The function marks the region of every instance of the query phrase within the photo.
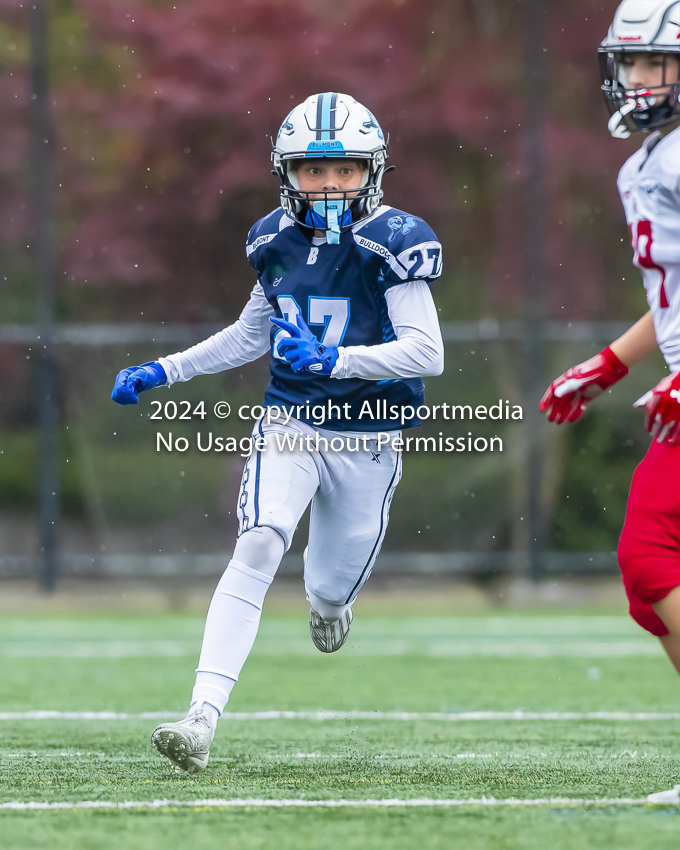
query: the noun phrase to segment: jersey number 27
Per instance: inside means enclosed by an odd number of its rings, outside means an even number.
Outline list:
[[[350,306],[349,299],[341,297],[331,298],[315,296],[309,296],[308,300],[307,323],[310,327],[317,326],[325,327],[320,339],[321,344],[337,347],[342,344],[350,318]],[[300,307],[294,297],[286,295],[278,295],[277,302],[285,320],[294,323],[298,315],[302,314],[303,319],[306,319]],[[274,357],[281,359],[276,346],[276,340],[288,335],[283,331],[279,331],[276,335],[272,346]]]

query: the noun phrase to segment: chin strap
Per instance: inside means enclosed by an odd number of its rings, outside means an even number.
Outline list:
[[[608,128],[610,133],[614,138],[625,139],[630,137],[631,132],[622,122],[624,117],[636,108],[636,100],[629,100],[621,109],[612,115],[608,123]]]

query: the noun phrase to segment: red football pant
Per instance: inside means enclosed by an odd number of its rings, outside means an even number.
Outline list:
[[[680,445],[653,442],[645,457],[636,469],[632,480],[625,521],[618,548],[618,558],[629,603],[630,616],[643,628],[657,636],[669,634],[667,629],[652,607],[680,583]]]

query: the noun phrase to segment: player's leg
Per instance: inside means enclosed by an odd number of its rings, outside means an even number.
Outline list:
[[[345,643],[353,621],[353,612],[351,603],[335,604],[322,599],[306,586],[306,597],[310,604],[309,624],[311,640],[319,650],[325,652],[333,652],[339,649]]]
[[[678,673],[680,673],[680,586],[673,589],[666,597],[653,605],[654,610],[663,622],[669,633],[660,637],[662,644]]]
[[[378,449],[376,441],[372,439],[367,450],[323,453],[325,471],[321,476],[320,486],[312,501],[309,542],[305,567],[305,581],[307,596],[310,602],[310,633],[317,648],[325,652],[335,652],[346,640],[352,621],[352,605],[359,591],[369,576],[381,547],[387,528],[390,504],[396,487],[401,477],[401,454],[385,447]]]
[[[631,486],[625,521],[618,552],[624,585],[629,598],[631,615],[644,628],[659,637],[676,669],[680,669],[680,492],[675,483],[680,472],[680,446],[653,442],[646,456],[636,469]]]
[[[177,768],[190,773],[198,772],[206,766],[216,725],[256,637],[264,598],[284,551],[284,540],[277,530],[266,528],[252,528],[239,538],[232,558],[217,586],[208,610],[201,653],[189,714],[180,722],[160,724],[152,734],[152,745]],[[249,567],[249,562],[260,566],[259,570]]]
[[[657,635],[674,667],[680,674],[680,585],[671,590],[665,598],[650,605],[631,599],[631,613],[636,621],[652,633]],[[647,801],[653,803],[680,803],[680,783],[670,789],[652,793],[647,796]]]
[[[269,526],[246,530],[238,539],[231,559],[215,590],[207,615],[202,647],[191,704],[206,702],[221,714],[256,637],[265,596],[287,547],[281,532]]]
[[[629,600],[631,616],[645,629],[659,638],[676,670],[680,673],[680,495],[675,484],[680,468],[680,446],[653,443],[647,454],[636,470],[632,481],[625,522],[619,545],[619,559],[624,583]],[[651,802],[680,802],[680,784],[673,789],[650,794],[647,799]]]
[[[297,524],[318,486],[319,479],[316,465],[308,452],[296,450],[279,451],[276,435],[297,433],[298,425],[268,427],[259,422],[254,433],[266,439],[266,448],[250,456],[244,468],[238,507],[240,533],[233,556],[217,586],[208,611],[189,715],[180,723],[162,724],[152,734],[152,744],[177,767],[188,772],[196,772],[207,765],[208,753],[218,718],[222,712],[255,641],[265,596],[285,551],[289,548]]]
[[[239,535],[233,556],[217,588],[209,609],[193,698],[194,703],[205,701],[222,711],[255,639],[265,595],[284,553],[290,546],[297,524],[320,483],[317,468],[309,452],[297,449],[279,449],[276,437],[297,435],[301,427],[294,420],[289,426],[259,422],[253,434],[266,439],[266,449],[252,454],[245,465],[238,504]]]

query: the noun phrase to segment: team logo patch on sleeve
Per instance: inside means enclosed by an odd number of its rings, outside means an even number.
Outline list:
[[[417,226],[416,220],[410,216],[393,216],[387,222],[391,231],[388,242],[392,242],[396,235],[401,232],[405,235]]]

